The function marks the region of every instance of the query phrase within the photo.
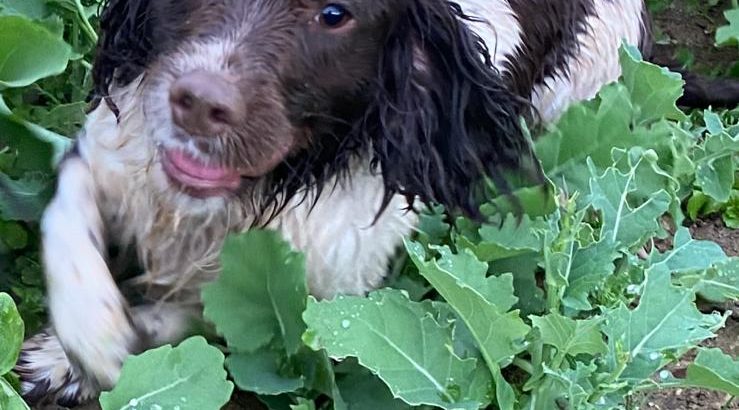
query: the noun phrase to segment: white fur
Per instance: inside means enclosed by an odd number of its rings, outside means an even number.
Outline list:
[[[592,16],[588,17],[586,25],[589,29],[578,37],[580,48],[575,58],[567,64],[572,75],[566,77],[560,75],[546,79],[544,83],[535,87],[532,100],[533,104],[539,111],[544,122],[554,121],[572,102],[593,98],[603,85],[617,80],[621,73],[618,49],[624,40],[630,44],[638,44],[643,30],[641,16],[644,5],[642,0],[595,0],[595,11]]]
[[[478,33],[488,46],[494,65],[504,71],[503,64],[507,61],[521,41],[521,27],[507,0],[461,0],[457,2],[468,15],[485,20],[481,22],[470,23],[470,27]]]
[[[579,49],[572,61],[567,63],[571,76],[556,75],[545,79],[544,83],[535,86],[532,98],[532,102],[539,112],[544,122],[553,122],[573,102],[592,98],[604,84],[617,80],[621,73],[618,50],[623,40],[631,44],[638,44],[644,28],[642,20],[643,0],[594,0],[595,8],[593,15],[588,17],[586,24],[588,30],[578,37]],[[507,62],[522,40],[521,28],[517,18],[513,13],[508,0],[459,0],[458,3],[468,14],[485,19],[485,23],[470,23],[489,47],[495,66],[502,71],[506,71],[503,63]]]

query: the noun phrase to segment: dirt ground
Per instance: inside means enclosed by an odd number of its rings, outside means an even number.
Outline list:
[[[714,47],[715,33],[716,27],[723,25],[725,21],[723,14],[724,10],[731,7],[731,0],[721,0],[715,7],[709,7],[706,0],[673,0],[670,5],[653,15],[653,31],[655,42],[651,60],[662,65],[670,65],[676,62],[682,63],[690,59],[689,69],[706,74],[718,75],[725,74],[735,63],[738,57],[737,50],[731,47],[718,48]],[[702,4],[698,6],[692,4]]]

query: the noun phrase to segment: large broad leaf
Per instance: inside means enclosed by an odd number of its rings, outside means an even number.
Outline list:
[[[717,44],[721,46],[734,45],[734,46],[739,45],[739,9],[733,9],[725,12],[724,14],[729,23],[730,24],[717,28],[715,40]]]
[[[8,372],[14,367],[19,355],[24,336],[24,326],[15,304],[9,295],[4,293],[0,293],[0,377]]]
[[[686,120],[686,115],[677,107],[676,102],[682,95],[684,82],[679,74],[670,72],[666,68],[644,61],[638,48],[625,44],[620,50],[623,82],[631,94],[631,99],[639,109],[636,119],[638,122],[659,120],[664,117],[674,120]]]
[[[387,386],[378,378],[369,371],[359,366],[351,360],[347,360],[337,368],[337,373],[347,373],[337,376],[337,383],[343,397],[347,403],[349,410],[410,410],[411,406],[400,400],[394,398]]]
[[[27,222],[39,220],[47,203],[50,199],[54,188],[53,183],[50,179],[40,174],[33,174],[29,173],[19,180],[13,180],[0,172],[0,187],[2,190],[2,195],[0,195],[0,217],[5,220],[10,221],[23,221]]]
[[[664,264],[672,273],[677,273],[702,269],[706,269],[715,264],[727,260],[727,256],[719,245],[714,242],[698,240],[693,239],[688,229],[684,227],[679,227],[676,233],[673,242],[673,249],[662,254],[655,252],[650,256],[649,262],[652,264]]]
[[[601,319],[597,318],[585,320],[574,320],[554,313],[541,317],[531,317],[532,323],[535,328],[539,329],[543,343],[555,347],[563,359],[565,355],[574,356],[581,354],[586,354],[593,355],[605,353],[607,348],[600,330]]]
[[[591,177],[590,184],[590,193],[586,201],[603,213],[603,224],[602,237],[625,248],[630,248],[642,244],[650,237],[657,233],[661,229],[656,219],[668,210],[671,200],[670,195],[663,190],[656,192],[644,202],[639,204],[632,204],[629,194],[636,189],[635,182],[638,165],[632,167],[628,172],[624,173],[615,168],[609,168],[604,174],[599,176],[596,168],[593,163],[589,161]]]
[[[540,232],[547,229],[547,224],[541,219],[532,220],[527,214],[519,218],[509,213],[501,223],[484,224],[479,230],[480,242],[469,247],[481,261],[493,261],[503,259],[541,250]]]
[[[413,242],[406,242],[406,248],[420,272],[446,300],[464,322],[474,338],[496,381],[496,389],[498,393],[498,406],[504,409],[512,409],[515,402],[513,391],[500,374],[501,363],[524,350],[523,340],[530,330],[520,317],[517,311],[509,311],[518,299],[514,296],[513,278],[510,274],[499,277],[486,277],[488,265],[479,261],[470,251],[454,255],[448,247],[440,247],[436,249],[441,256],[438,260],[426,261],[426,252],[420,244]]]
[[[734,397],[739,396],[739,360],[735,360],[731,356],[724,354],[720,349],[701,349],[694,362],[688,366],[685,383],[693,386],[715,390],[719,390],[727,393]]]
[[[22,171],[35,172],[52,170],[52,165],[58,162],[71,145],[70,139],[23,120],[13,115],[0,94],[0,145],[14,149],[17,154],[16,171]]]
[[[582,249],[578,243],[574,244],[570,261],[567,265],[568,270],[567,283],[562,299],[563,305],[575,310],[590,310],[592,307],[588,299],[591,294],[596,291],[615,270],[614,262],[618,254],[616,245],[610,239],[606,238],[600,241]]]
[[[24,16],[0,16],[0,89],[11,87],[21,87],[29,85],[43,78],[64,72],[72,55],[71,47],[58,35],[52,33],[43,26],[25,17]]]
[[[266,395],[276,395],[295,391],[305,386],[304,377],[298,376],[290,377],[281,375],[285,370],[280,368],[280,361],[285,359],[277,352],[263,349],[253,353],[235,353],[226,358],[226,365],[236,384],[240,389]]]
[[[719,202],[725,202],[729,200],[735,183],[735,164],[734,159],[739,153],[739,137],[732,138],[726,132],[721,134],[708,136],[703,144],[699,148],[695,156],[696,166],[696,183],[704,193]]]
[[[529,410],[548,410],[562,408],[582,410],[589,410],[596,407],[587,402],[595,388],[592,378],[598,368],[595,364],[586,364],[578,361],[575,369],[554,370],[544,365],[544,378],[536,389],[536,400],[527,403],[521,408]]]
[[[119,381],[114,389],[101,395],[100,402],[103,410],[165,409],[196,410],[220,409],[230,398],[234,385],[226,379],[226,372],[223,367],[224,355],[216,348],[208,345],[203,337],[195,337],[182,342],[177,348],[167,345],[130,358],[124,364]]]
[[[695,272],[679,273],[676,276],[677,282],[683,285],[697,290],[699,295],[704,299],[716,303],[723,303],[734,300],[739,300],[739,258],[731,258],[717,263],[709,268]]]
[[[695,292],[691,289],[677,288],[671,284],[671,273],[665,264],[657,264],[647,269],[644,291],[637,308],[632,310],[624,305],[610,311],[605,315],[606,321],[603,330],[609,338],[610,355],[617,355],[622,348],[628,353],[628,360],[620,379],[638,383],[648,378],[663,365],[664,355],[667,351],[682,351],[714,335],[713,331],[723,323],[721,318],[714,315],[704,315],[694,306]],[[614,367],[620,359],[612,356]]]
[[[423,305],[411,301],[402,293],[389,289],[370,294],[368,298],[339,296],[336,300],[318,302],[311,299],[303,316],[309,328],[304,337],[305,342],[314,349],[325,349],[333,359],[356,357],[361,365],[369,369],[386,383],[395,396],[412,405],[432,405],[448,409],[477,409],[485,400],[486,390],[469,391],[468,381],[476,368],[476,359],[462,360],[451,351],[452,344],[449,329],[439,325]]]
[[[222,273],[217,281],[205,287],[202,293],[205,316],[215,324],[220,334],[224,336],[232,349],[245,353],[254,352],[268,344],[276,337],[289,355],[295,355],[302,345],[301,336],[306,328],[300,317],[306,306],[307,294],[303,255],[296,252],[274,232],[252,230],[245,234],[229,237],[224,245],[221,256]]]
[[[693,239],[688,228],[680,227],[676,232],[673,242],[673,249],[662,254],[655,252],[650,256],[649,261],[652,265],[661,264],[671,271],[677,283],[696,290],[704,298],[716,302],[723,302],[739,298],[739,259],[729,259],[719,245],[713,242]]]

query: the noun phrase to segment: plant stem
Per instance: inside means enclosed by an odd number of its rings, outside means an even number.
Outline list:
[[[75,0],[75,4],[82,26],[83,30],[90,40],[94,43],[98,43],[98,36],[95,30],[92,26],[87,18],[84,7],[81,2],[81,0]]]
[[[512,364],[524,371],[530,375],[534,375],[534,368],[531,363],[525,360],[518,357],[515,357],[512,362]]]

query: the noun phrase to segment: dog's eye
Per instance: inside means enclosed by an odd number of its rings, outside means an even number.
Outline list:
[[[353,18],[343,5],[335,4],[329,4],[322,9],[318,17],[321,24],[330,29],[337,29],[342,27]]]

